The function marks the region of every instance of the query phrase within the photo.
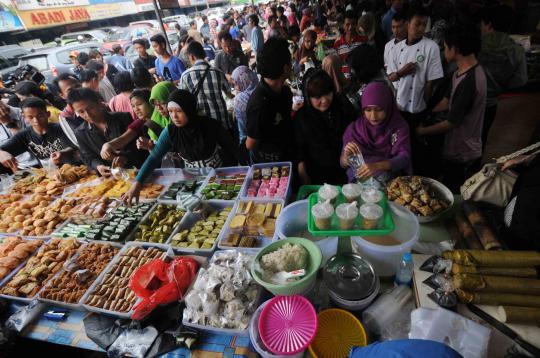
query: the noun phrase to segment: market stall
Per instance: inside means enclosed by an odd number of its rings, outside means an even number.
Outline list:
[[[25,337],[87,349],[126,353],[130,342],[138,341],[138,356],[157,353],[183,357],[189,353],[255,356],[255,352],[268,357],[279,355],[325,357],[346,357],[352,347],[366,345],[378,339],[425,338],[446,342],[443,337],[452,336],[453,348],[466,356],[503,356],[499,347],[516,347],[534,354],[539,336],[537,298],[540,291],[535,267],[540,265],[538,253],[515,254],[507,250],[482,217],[474,203],[463,203],[438,182],[423,177],[400,177],[381,187],[373,182],[339,186],[319,185],[300,188],[297,196],[291,192],[292,163],[268,163],[245,167],[210,169],[159,169],[144,187],[139,204],[127,208],[117,200],[128,190],[133,173],[123,172],[110,179],[98,178],[83,168],[66,166],[50,172],[34,170],[8,179],[0,196],[0,296],[12,302],[11,327]],[[466,354],[467,343],[462,337],[453,337],[451,327],[440,328],[439,336],[418,330],[418,323],[444,319],[461,323],[464,331],[478,333],[477,355]],[[479,306],[488,317],[509,322],[516,335],[512,340],[493,329],[471,310],[464,312],[465,303]],[[434,254],[443,269],[429,273],[419,268]],[[439,310],[411,311],[416,307],[422,309],[444,307],[463,315],[438,314]],[[102,324],[117,333],[105,340],[99,330]],[[493,253],[515,258],[510,262],[492,258]],[[447,230],[447,218],[457,221],[458,228]],[[520,277],[521,282],[510,284],[503,277]],[[497,302],[479,298],[486,294],[498,297]],[[439,275],[431,289],[429,276]],[[441,288],[447,280],[452,282],[452,289]],[[347,334],[336,337],[336,327]],[[480,252],[458,251],[474,247]],[[411,250],[428,255],[410,255]],[[164,327],[161,321],[175,321]],[[473,317],[479,324],[462,317]],[[452,294],[453,300],[441,300]]]

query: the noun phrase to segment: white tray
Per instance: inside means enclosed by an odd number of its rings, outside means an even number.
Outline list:
[[[291,183],[292,179],[292,173],[293,171],[292,162],[271,162],[265,163],[255,164],[251,166],[251,169],[248,177],[246,177],[246,182],[244,187],[240,194],[240,199],[283,199],[286,203],[290,196],[292,189]],[[286,191],[285,196],[267,197],[252,197],[247,195],[247,192],[251,183],[253,180],[253,173],[255,169],[271,168],[275,166],[280,167],[285,166],[289,166],[289,178]]]

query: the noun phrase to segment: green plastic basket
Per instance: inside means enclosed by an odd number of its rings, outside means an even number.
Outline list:
[[[257,255],[251,267],[251,273],[256,282],[264,287],[273,294],[276,295],[289,296],[306,292],[314,283],[316,279],[318,270],[322,262],[322,254],[320,248],[314,243],[307,239],[291,237],[286,239],[276,241],[263,248]],[[261,276],[259,272],[255,270],[256,263],[258,263],[263,255],[264,255],[277,250],[286,243],[294,244],[298,244],[304,247],[308,252],[309,258],[306,270],[306,275],[297,281],[286,285],[279,285],[267,282]]]
[[[316,193],[322,185],[304,185],[300,187],[296,197],[296,201],[304,200],[308,198],[312,193]]]
[[[384,213],[379,223],[379,228],[377,229],[369,230],[361,229],[361,221],[360,214],[356,219],[355,224],[351,230],[341,230],[339,227],[339,222],[335,212],[332,217],[331,222],[331,226],[329,230],[321,230],[316,227],[314,219],[311,212],[311,208],[318,203],[318,193],[314,193],[309,196],[308,219],[308,230],[312,235],[317,236],[366,236],[385,235],[394,231],[395,227],[388,203],[386,196],[385,194],[382,200],[379,204],[383,209]],[[342,203],[347,202],[339,187],[339,194],[336,200],[335,208]]]

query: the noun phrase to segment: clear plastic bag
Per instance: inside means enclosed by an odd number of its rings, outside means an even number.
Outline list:
[[[8,328],[17,332],[21,332],[25,327],[35,319],[47,308],[47,304],[40,302],[36,300],[32,300],[27,306],[24,306],[13,314],[9,318],[6,322],[6,325]]]
[[[139,358],[144,358],[158,335],[158,331],[152,326],[147,327],[142,329],[134,328],[124,330],[110,347],[107,353],[109,357],[122,357],[127,356]]]

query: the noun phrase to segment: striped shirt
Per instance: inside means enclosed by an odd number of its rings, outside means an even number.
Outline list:
[[[346,63],[349,53],[353,51],[357,47],[363,44],[368,42],[368,37],[355,34],[352,38],[350,42],[345,41],[345,35],[343,35],[335,42],[334,47],[342,61]]]
[[[199,108],[207,117],[217,120],[223,125],[225,129],[232,129],[232,124],[229,119],[226,104],[221,91],[229,92],[230,88],[224,73],[218,69],[211,67],[205,60],[198,60],[194,65],[183,73],[180,82],[180,88],[194,93],[207,68],[210,68],[198,94],[197,101]]]

